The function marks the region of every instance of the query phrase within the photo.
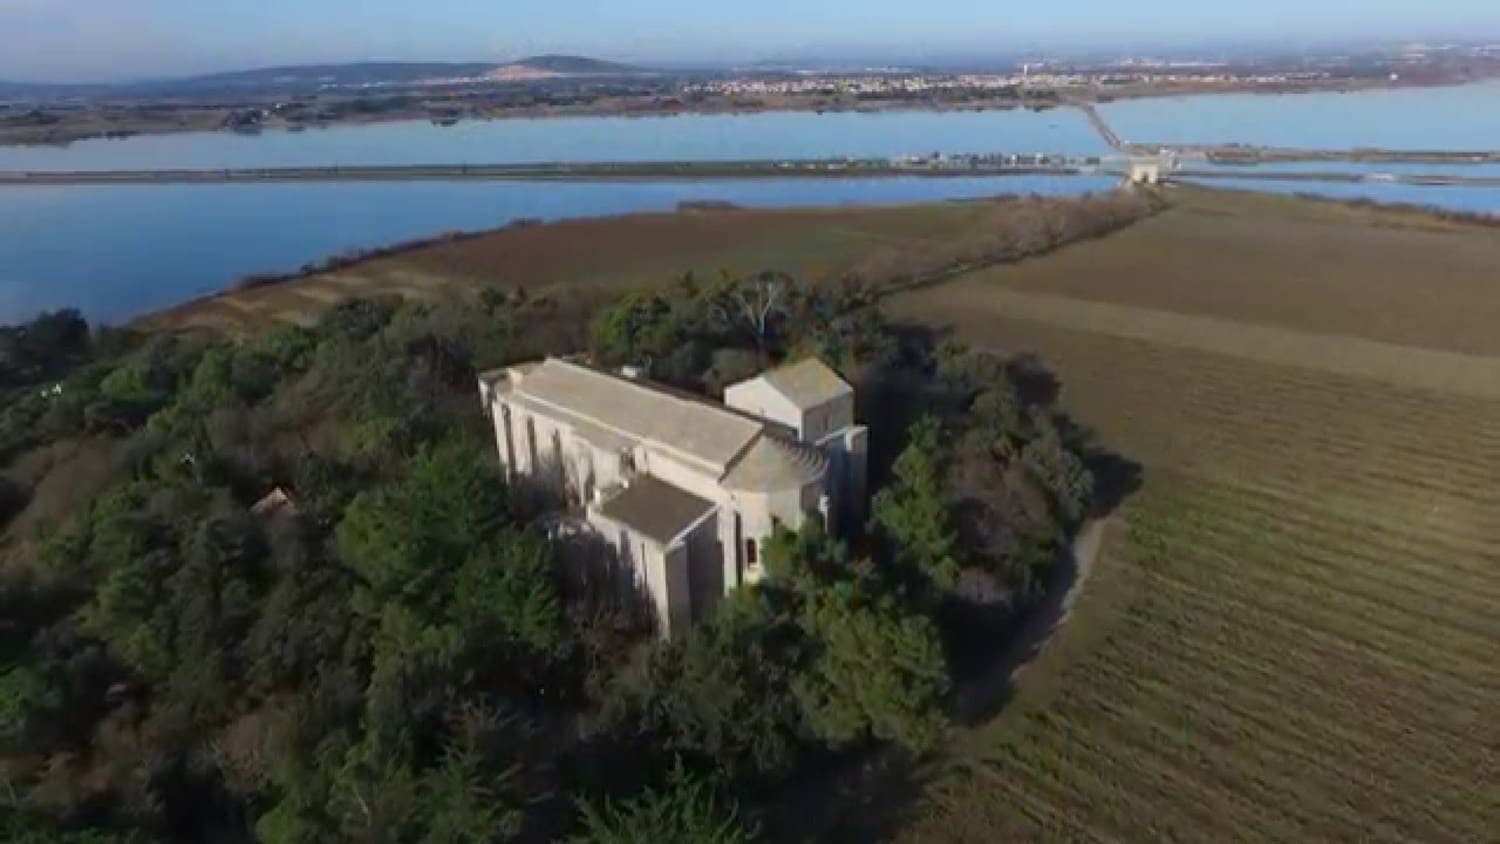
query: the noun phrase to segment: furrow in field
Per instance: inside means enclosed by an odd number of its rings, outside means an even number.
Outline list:
[[[1218,486],[1278,492],[1283,503],[1335,512],[1333,516],[1341,520],[1363,519],[1366,523],[1407,525],[1429,534],[1439,534],[1461,543],[1460,550],[1486,549],[1480,555],[1494,558],[1497,528],[1486,512],[1494,507],[1474,496],[1462,500],[1428,493],[1418,495],[1416,490],[1392,490],[1375,482],[1356,467],[1322,466],[1317,474],[1293,465],[1280,465],[1247,457],[1242,468],[1229,460],[1217,465],[1210,461],[1158,467],[1156,474],[1171,474],[1176,468],[1202,482]]]
[[[1243,795],[1252,798],[1259,810],[1255,820],[1233,824],[1235,830],[1256,826],[1276,840],[1321,840],[1344,830],[1359,829],[1364,837],[1371,836],[1372,819],[1360,816],[1338,799],[1325,797],[1313,803],[1305,800],[1312,785],[1258,759],[1238,755],[1232,747],[1223,747],[1200,727],[1181,728],[1152,720],[1135,711],[1119,710],[1110,715],[1090,711],[1088,732],[1102,744],[1115,745],[1114,755],[1130,759],[1132,770],[1148,758],[1153,766],[1179,771],[1179,779],[1199,784],[1207,793]],[[1384,838],[1396,841],[1400,836],[1388,830]]]
[[[1117,705],[1110,709],[1088,709],[1075,714],[1064,707],[1048,721],[1052,726],[1049,744],[1038,749],[1052,755],[1082,757],[1076,765],[1085,771],[1098,770],[1114,772],[1113,785],[1132,794],[1128,806],[1136,825],[1147,826],[1155,821],[1153,807],[1170,804],[1178,836],[1189,829],[1212,838],[1206,831],[1218,829],[1218,838],[1239,837],[1253,832],[1270,840],[1307,840],[1318,818],[1289,797],[1287,790],[1277,785],[1236,776],[1228,758],[1212,756],[1213,747],[1189,742],[1176,753],[1167,753],[1168,728],[1160,727],[1143,732],[1139,723],[1130,723],[1131,713]],[[1142,783],[1160,783],[1159,791],[1141,791]]]
[[[971,775],[980,778],[987,788],[998,788],[1007,794],[1012,804],[1026,815],[1030,834],[1046,831],[1049,839],[1096,842],[1103,844],[1125,840],[1119,831],[1104,828],[1092,806],[1083,800],[1077,789],[1053,776],[1043,775],[1031,769],[1016,770],[1009,768],[1002,770],[981,763]],[[988,825],[971,840],[980,841],[995,841],[1005,830]],[[956,811],[963,812],[965,807],[955,806]]]
[[[1147,463],[1147,467],[1182,467],[1210,477],[1247,482],[1264,477],[1295,481],[1313,494],[1342,483],[1358,483],[1342,491],[1359,490],[1368,497],[1383,495],[1397,501],[1425,504],[1427,509],[1485,519],[1483,527],[1494,523],[1488,520],[1500,514],[1500,502],[1481,494],[1494,474],[1483,469],[1452,471],[1446,462],[1423,466],[1390,454],[1380,447],[1336,446],[1312,449],[1294,437],[1274,437],[1264,430],[1213,424],[1181,412],[1168,419],[1155,410],[1138,419],[1128,407],[1114,403],[1114,425],[1103,432],[1109,445]],[[1185,433],[1174,426],[1188,425]]]
[[[1388,434],[1383,425],[1390,419],[1399,420],[1411,429],[1394,432],[1396,436],[1414,436],[1426,433],[1470,439],[1480,452],[1492,456],[1500,446],[1500,407],[1494,400],[1457,400],[1450,396],[1413,389],[1396,389],[1361,379],[1331,379],[1314,372],[1284,367],[1263,367],[1246,372],[1246,363],[1215,355],[1159,352],[1144,344],[1131,350],[1102,350],[1097,354],[1053,352],[1079,375],[1095,379],[1118,378],[1124,368],[1132,375],[1154,374],[1153,381],[1130,381],[1133,394],[1162,397],[1196,396],[1201,400],[1238,401],[1242,408],[1295,413],[1299,417],[1320,419],[1352,430],[1366,429],[1372,437]]]
[[[1500,598],[1500,591],[1482,588],[1491,584],[1500,585],[1500,525],[1493,539],[1466,544],[1450,541],[1449,526],[1379,516],[1376,504],[1354,498],[1312,497],[1297,489],[1264,484],[1227,482],[1196,485],[1188,495],[1202,506],[1211,506],[1222,515],[1236,515],[1245,521],[1273,520],[1289,531],[1323,535],[1344,547],[1365,549],[1371,552],[1384,551],[1391,564],[1467,592],[1478,589],[1478,594]]]
[[[1152,466],[1180,470],[1212,482],[1234,485],[1276,484],[1301,490],[1307,498],[1359,495],[1371,502],[1399,512],[1409,518],[1444,518],[1444,530],[1460,541],[1487,544],[1494,542],[1495,524],[1500,521],[1500,502],[1487,500],[1482,494],[1483,486],[1463,491],[1407,474],[1403,469],[1384,470],[1347,461],[1326,461],[1315,455],[1258,453],[1246,447],[1246,439],[1229,432],[1187,440],[1161,438],[1157,444],[1136,436],[1121,436],[1123,451],[1146,461],[1148,479]],[[1234,457],[1214,457],[1225,449],[1240,448]]]
[[[1255,611],[1270,615],[1269,624],[1295,624],[1306,632],[1341,636],[1350,642],[1400,661],[1418,645],[1426,644],[1424,653],[1432,665],[1467,677],[1494,678],[1498,672],[1494,640],[1467,643],[1478,653],[1465,656],[1456,652],[1454,639],[1464,640],[1463,634],[1450,631],[1435,642],[1422,635],[1427,624],[1425,617],[1394,625],[1386,615],[1365,611],[1357,601],[1351,602],[1336,592],[1308,593],[1294,578],[1268,577],[1255,570],[1254,558],[1242,559],[1235,549],[1216,549],[1190,539],[1137,528],[1132,535],[1158,549],[1144,560],[1136,552],[1131,555],[1148,573],[1152,589],[1176,589],[1205,597],[1210,605],[1221,600],[1241,612]]]
[[[1226,431],[1251,438],[1250,445],[1275,455],[1295,446],[1297,455],[1334,457],[1365,465],[1373,458],[1388,458],[1391,463],[1408,467],[1408,476],[1425,474],[1417,470],[1430,467],[1442,474],[1483,481],[1500,462],[1500,456],[1480,454],[1475,443],[1455,432],[1412,431],[1410,438],[1397,435],[1406,422],[1397,416],[1385,416],[1384,421],[1388,427],[1377,435],[1341,427],[1337,422],[1272,407],[1258,407],[1239,396],[1202,396],[1179,392],[1169,405],[1176,424],[1182,426],[1182,432],[1195,437]],[[1163,408],[1168,397],[1136,396],[1124,399],[1124,407]]]
[[[1479,588],[1484,581],[1478,579],[1467,585],[1460,577],[1448,582],[1397,563],[1381,548],[1370,550],[1326,539],[1314,533],[1285,528],[1272,521],[1252,521],[1230,509],[1193,507],[1162,519],[1162,530],[1173,530],[1176,524],[1191,532],[1181,539],[1182,544],[1202,543],[1221,548],[1236,548],[1251,554],[1249,565],[1263,572],[1277,571],[1301,576],[1301,587],[1323,586],[1338,589],[1398,615],[1410,615],[1422,620],[1442,618],[1444,624],[1459,631],[1500,641],[1500,616],[1494,612],[1495,605]]]
[[[1349,576],[1389,585],[1403,593],[1456,602],[1488,617],[1500,593],[1500,564],[1481,556],[1477,549],[1435,554],[1382,544],[1383,537],[1370,537],[1331,518],[1321,521],[1314,516],[1299,517],[1267,506],[1236,505],[1232,500],[1214,500],[1208,495],[1179,505],[1186,511],[1196,514],[1199,521],[1215,521],[1216,530],[1241,536],[1249,547],[1294,548],[1302,555]],[[1411,526],[1410,535],[1423,539],[1428,529]],[[1465,562],[1472,564],[1466,568],[1458,564]]]
[[[1407,632],[1383,625],[1378,618],[1351,614],[1341,607],[1325,607],[1319,597],[1286,595],[1260,596],[1254,599],[1241,598],[1248,590],[1226,590],[1223,585],[1203,585],[1186,577],[1157,574],[1146,588],[1171,591],[1172,600],[1192,601],[1216,611],[1258,616],[1266,627],[1286,629],[1307,636],[1323,636],[1339,644],[1390,662],[1392,666],[1424,676],[1427,689],[1464,688],[1476,683],[1489,692],[1500,694],[1500,677],[1497,673],[1493,650],[1482,651],[1478,657],[1457,654],[1444,642],[1417,643]]]
[[[1290,650],[1268,641],[1265,650],[1245,657],[1245,642],[1195,629],[1192,644],[1182,636],[1167,645],[1164,652],[1153,644],[1163,630],[1149,626],[1131,631],[1137,637],[1090,664],[1091,682],[1084,695],[1105,694],[1122,705],[1143,703],[1136,695],[1120,696],[1114,685],[1157,681],[1195,705],[1211,700],[1259,723],[1254,735],[1293,737],[1297,750],[1321,751],[1330,759],[1399,766],[1388,774],[1413,781],[1455,779],[1452,789],[1461,794],[1474,789],[1475,756],[1461,763],[1450,751],[1464,745],[1484,755],[1494,751],[1482,745],[1476,747],[1472,736],[1487,722],[1486,701],[1478,697],[1457,705],[1430,706],[1420,698],[1424,690],[1400,677],[1370,677],[1365,669],[1344,659],[1345,655],[1292,645]]]
[[[1162,311],[1035,294],[1023,294],[992,287],[976,305],[1007,319],[1029,320],[1090,333],[1245,359],[1263,364],[1308,368],[1341,376],[1361,378],[1407,388],[1426,389],[1476,398],[1500,399],[1500,358],[1496,358],[1396,345],[1347,336],[1307,332]]]
[[[1128,678],[1115,678],[1107,674],[1076,701],[1078,717],[1093,723],[1101,719],[1102,705],[1190,733],[1197,748],[1218,754],[1248,770],[1280,769],[1274,778],[1286,777],[1306,785],[1339,786],[1355,779],[1360,794],[1395,801],[1402,790],[1421,790],[1439,782],[1453,788],[1444,792],[1451,807],[1477,798],[1480,788],[1472,781],[1473,770],[1432,772],[1425,768],[1407,766],[1405,754],[1430,752],[1451,753],[1452,746],[1431,747],[1415,746],[1409,742],[1370,749],[1368,743],[1356,745],[1357,753],[1321,735],[1337,726],[1337,722],[1304,717],[1295,723],[1285,723],[1286,703],[1273,698],[1295,692],[1277,687],[1274,695],[1242,695],[1243,690],[1210,684],[1179,688],[1173,681],[1161,679],[1167,671],[1153,671]],[[1163,669],[1197,668],[1195,663],[1162,663]],[[1236,674],[1215,675],[1225,681],[1244,679]],[[1140,727],[1139,732],[1154,733],[1154,729]]]
[[[1407,793],[1424,794],[1435,784],[1443,786],[1424,801],[1428,809],[1461,816],[1474,807],[1489,805],[1491,809],[1498,808],[1486,788],[1483,773],[1492,758],[1488,749],[1475,756],[1467,734],[1461,734],[1446,742],[1434,743],[1422,724],[1406,726],[1404,735],[1383,736],[1385,752],[1364,759],[1334,748],[1329,757],[1333,762],[1325,767],[1310,759],[1299,759],[1286,775],[1295,779],[1303,768],[1322,770],[1335,786],[1356,773],[1361,762],[1367,765],[1361,793],[1376,787],[1375,782],[1399,784],[1390,801],[1408,800]],[[1300,712],[1300,706],[1288,712],[1286,700],[1300,700],[1293,689],[1275,688],[1274,693],[1255,692],[1253,687],[1240,686],[1231,678],[1218,695],[1214,689],[1196,686],[1186,691],[1164,678],[1181,676],[1179,670],[1200,670],[1215,678],[1211,663],[1189,663],[1170,666],[1171,671],[1120,678],[1123,683],[1142,679],[1156,688],[1155,694],[1162,697],[1161,706],[1147,706],[1146,698],[1131,697],[1138,709],[1171,718],[1195,712],[1204,719],[1244,718],[1246,712],[1259,712],[1266,720],[1243,727],[1249,750],[1256,752],[1283,739],[1288,716]],[[1309,729],[1331,728],[1338,722],[1309,719]],[[1290,742],[1282,750],[1296,752],[1300,746]],[[1484,721],[1476,718],[1475,728]],[[1245,704],[1257,704],[1248,710]]]
[[[1391,436],[1400,420],[1386,420],[1392,426],[1379,437],[1368,436],[1308,417],[1292,416],[1267,408],[1263,418],[1256,409],[1241,402],[1227,401],[1222,404],[1191,399],[1180,410],[1184,420],[1214,430],[1243,432],[1254,437],[1253,442],[1279,445],[1272,451],[1293,450],[1299,454],[1313,454],[1325,460],[1347,460],[1359,465],[1368,465],[1377,458],[1380,465],[1400,468],[1408,478],[1439,476],[1450,482],[1467,481],[1480,484],[1492,477],[1500,459],[1484,458],[1455,435],[1447,435],[1441,443],[1433,441],[1431,432],[1416,433],[1409,439]]]
[[[1397,389],[1363,379],[1338,378],[1293,368],[1256,365],[1219,355],[1154,349],[1148,343],[1123,343],[1063,330],[1061,336],[1032,344],[1039,349],[1045,361],[1059,364],[1067,396],[1109,395],[1115,401],[1169,407],[1176,411],[1210,401],[1238,408],[1243,412],[1284,413],[1376,437],[1394,436],[1405,440],[1442,442],[1452,439],[1469,444],[1459,451],[1492,460],[1500,456],[1500,405],[1491,400],[1466,400],[1418,389]],[[1385,428],[1391,418],[1402,421],[1401,430]]]
[[[1095,839],[1129,839],[1128,831],[1117,826],[1111,816],[1099,810],[1103,807],[1080,783],[1087,782],[1099,783],[1098,775],[1072,765],[1066,760],[1067,752],[1051,752],[1041,743],[1043,736],[1037,735],[1025,745],[1007,744],[985,761],[976,763],[976,772],[989,780],[1007,783],[1012,790],[1022,790],[1036,798],[1046,809],[1045,814],[1056,821],[1059,829],[1077,830]]]
[[[1227,634],[1216,637],[1204,630],[1193,629],[1191,635],[1203,637],[1202,645],[1171,644],[1172,651],[1153,655],[1147,644],[1124,645],[1118,657],[1154,676],[1165,676],[1178,667],[1209,672],[1205,678],[1174,681],[1185,690],[1198,689],[1231,677],[1254,682],[1261,688],[1274,690],[1264,703],[1292,728],[1297,724],[1337,723],[1327,741],[1348,742],[1351,750],[1360,746],[1359,735],[1378,743],[1372,750],[1396,746],[1469,747],[1484,755],[1500,751],[1500,747],[1490,747],[1474,737],[1487,721],[1486,700],[1463,689],[1432,690],[1408,672],[1335,644],[1286,642],[1283,635],[1267,636],[1264,650],[1246,650],[1246,635]],[[1170,628],[1150,627],[1145,631],[1131,631],[1150,640]],[[1102,678],[1109,676],[1110,667],[1094,666]],[[1339,757],[1339,743],[1327,748]],[[1246,689],[1249,699],[1258,694]]]
[[[1138,839],[1149,832],[1152,837],[1180,835],[1182,829],[1220,829],[1222,833],[1251,830],[1262,809],[1242,793],[1214,789],[1175,766],[1165,764],[1148,753],[1134,752],[1122,753],[1119,745],[1092,729],[1079,729],[1065,718],[1048,717],[1046,731],[1030,733],[1024,743],[1011,744],[994,764],[1006,770],[1025,770],[1029,783],[1044,779],[1050,792],[1065,791],[1081,816],[1091,819],[1107,818],[1111,825],[1126,830],[1126,839]],[[1141,810],[1160,805],[1173,805],[1171,816]],[[1282,829],[1284,835],[1296,830]]]
[[[1187,295],[1225,307],[1196,314],[1173,308],[1153,280],[1132,277],[1144,252],[1125,259],[1124,275],[1105,296],[1077,278],[1061,284],[1077,297],[1047,289],[1045,269],[1031,285],[1007,286],[1008,269],[895,300],[955,326],[959,337],[979,347],[1034,351],[1061,379],[1064,405],[1099,429],[1101,443],[1144,465],[1145,488],[1117,516],[1130,527],[1102,557],[1065,639],[1082,628],[1062,662],[1040,666],[1039,693],[1019,698],[1021,710],[997,723],[997,767],[1044,783],[1048,801],[1130,831],[1132,839],[1490,841],[1500,823],[1500,729],[1494,715],[1500,675],[1500,349],[1456,354],[1399,343],[1422,332],[1369,327],[1386,342],[1327,332],[1312,315],[1254,299],[1268,292],[1243,272],[1232,288],[1194,289]],[[1112,567],[1129,585],[1122,598],[1089,602]],[[1257,314],[1287,310],[1285,321],[1235,322],[1236,296]],[[1360,280],[1346,275],[1336,281],[1358,297]],[[1430,297],[1419,310],[1436,317],[1443,303]],[[1337,308],[1332,286],[1313,297]],[[1000,792],[994,812],[1015,801],[1011,792]],[[1430,324],[1432,343],[1442,346],[1440,322]],[[1369,319],[1387,318],[1366,303]]]
[[[1392,783],[1380,768],[1367,768],[1341,755],[1325,761],[1288,736],[1276,733],[1273,707],[1266,718],[1246,712],[1232,689],[1229,697],[1214,698],[1180,693],[1167,682],[1140,676],[1125,679],[1129,687],[1112,687],[1110,697],[1091,690],[1087,713],[1090,735],[1107,735],[1124,746],[1131,756],[1153,755],[1164,763],[1191,771],[1194,779],[1213,779],[1217,790],[1240,794],[1255,793],[1259,804],[1295,814],[1317,837],[1358,835],[1366,838],[1380,829],[1387,840],[1409,840],[1415,829],[1452,829],[1463,822],[1466,795],[1461,792],[1444,806],[1408,798],[1409,793],[1425,794],[1433,785],[1465,787],[1462,781],[1450,776],[1434,782],[1414,778]],[[1402,759],[1390,758],[1385,765],[1399,770]],[[1112,700],[1129,701],[1128,705],[1111,704]]]
[[[1223,663],[1217,670],[1211,660],[1205,663],[1210,670],[1263,674],[1260,681],[1316,698],[1326,698],[1330,690],[1348,692],[1349,702],[1330,697],[1317,705],[1348,707],[1340,714],[1357,724],[1362,719],[1400,731],[1410,731],[1416,723],[1475,742],[1474,729],[1485,723],[1487,693],[1467,685],[1455,685],[1452,679],[1432,676],[1430,670],[1415,660],[1394,660],[1333,637],[1309,638],[1293,625],[1276,626],[1265,617],[1235,616],[1234,621],[1215,626],[1200,614],[1223,608],[1199,606],[1197,597],[1168,593],[1164,597],[1182,600],[1190,605],[1183,611],[1165,607],[1133,610],[1133,619],[1120,627],[1121,634],[1143,636],[1148,641],[1160,640],[1164,631],[1181,631],[1170,643],[1147,645],[1128,639],[1114,645],[1148,662],[1151,653],[1134,653],[1137,648],[1161,647],[1161,659],[1207,654]],[[1203,642],[1187,643],[1186,636],[1200,637]]]
[[[1421,408],[1371,407],[1365,416],[1336,401],[1323,405],[1300,394],[1312,390],[1298,390],[1297,394],[1277,395],[1278,391],[1229,374],[1201,379],[1185,379],[1167,374],[1157,376],[1157,382],[1132,389],[1130,395],[1140,403],[1150,405],[1157,400],[1171,398],[1173,409],[1192,413],[1214,411],[1248,427],[1282,421],[1316,421],[1351,438],[1439,454],[1456,453],[1467,459],[1476,455],[1491,462],[1500,456],[1500,433],[1486,423],[1500,420],[1500,403],[1492,402],[1460,411],[1455,409],[1434,411],[1430,405]],[[1070,367],[1065,387],[1081,377],[1089,382],[1120,378],[1122,362],[1117,359],[1094,368]],[[1443,452],[1442,444],[1459,443],[1464,446],[1455,452]],[[1341,403],[1348,405],[1356,394],[1345,395]],[[1192,365],[1178,361],[1179,367]]]
[[[1353,581],[1342,582],[1337,578],[1311,579],[1306,572],[1279,573],[1259,556],[1244,556],[1245,543],[1223,532],[1229,529],[1216,525],[1195,526],[1179,523],[1167,553],[1179,548],[1201,571],[1182,571],[1182,565],[1168,561],[1150,567],[1157,576],[1202,590],[1221,588],[1225,593],[1247,597],[1253,605],[1270,606],[1274,600],[1278,609],[1305,609],[1304,618],[1333,617],[1348,620],[1363,619],[1378,623],[1381,629],[1409,637],[1409,641],[1475,660],[1477,666],[1493,665],[1500,652],[1496,637],[1467,623],[1453,623],[1443,616],[1413,611],[1398,603],[1399,597],[1352,588]]]

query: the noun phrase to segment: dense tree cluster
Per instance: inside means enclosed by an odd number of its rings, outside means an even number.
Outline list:
[[[853,280],[837,285],[805,285],[784,274],[768,272],[746,277],[724,276],[706,284],[689,274],[667,289],[630,294],[601,310],[591,325],[590,350],[598,362],[612,366],[637,366],[652,377],[688,389],[719,393],[726,385],[754,374],[771,361],[815,355],[843,370],[888,363],[896,352],[893,336],[875,303],[876,293],[871,287]]]
[[[953,526],[971,571],[997,578],[1022,605],[1038,598],[1062,545],[1090,513],[1095,501],[1095,478],[1085,461],[1094,451],[1092,434],[1056,409],[1057,384],[1029,358],[1009,360],[951,345],[938,349],[936,377],[958,404],[946,437],[922,447],[945,465],[943,488],[949,491]]]
[[[121,343],[114,353],[84,350],[56,389],[17,388],[16,395],[39,406],[41,444],[74,436],[112,439],[113,483],[49,535],[34,559],[0,582],[6,610],[0,680],[0,722],[11,792],[37,824],[107,818],[115,831],[202,839],[228,836],[300,841],[380,835],[484,839],[515,828],[535,782],[515,772],[544,697],[569,698],[578,660],[549,540],[517,514],[476,430],[472,386],[475,361],[504,359],[514,310],[463,312],[392,302],[356,302],[335,310],[314,329],[283,328],[237,343],[166,335]],[[294,490],[281,509],[263,506],[269,490]],[[90,763],[107,769],[85,787]]]
[[[0,390],[26,384],[37,384],[64,372],[82,358],[90,349],[91,337],[88,324],[77,311],[65,310],[43,315],[26,324],[14,326],[0,326]]]
[[[29,503],[41,487],[13,478],[0,488],[0,519],[26,514],[0,542],[0,829],[8,840],[413,840],[746,841],[758,838],[796,778],[836,760],[876,751],[920,755],[941,745],[956,673],[952,608],[977,572],[1016,609],[1035,596],[1052,558],[1091,505],[1084,437],[1010,363],[963,350],[916,345],[886,323],[866,286],[811,287],[768,273],[634,294],[586,313],[544,298],[490,290],[470,307],[360,300],[335,308],[313,327],[283,327],[235,341],[196,336],[103,336],[64,313],[6,333],[0,465],[71,441],[108,443],[103,485],[43,519]],[[874,505],[870,537],[835,542],[818,525],[774,536],[766,549],[767,580],[732,595],[712,618],[670,643],[659,642],[592,588],[537,501],[500,477],[474,394],[475,370],[543,353],[573,351],[585,332],[599,362],[636,365],[679,387],[707,392],[784,357],[815,353],[863,379],[936,384],[937,395],[900,399],[934,414],[887,439],[904,444]]]

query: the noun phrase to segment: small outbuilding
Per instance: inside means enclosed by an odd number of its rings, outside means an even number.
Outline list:
[[[1160,183],[1164,172],[1168,169],[1162,157],[1158,156],[1131,156],[1129,160],[1129,181],[1134,184],[1156,185]]]

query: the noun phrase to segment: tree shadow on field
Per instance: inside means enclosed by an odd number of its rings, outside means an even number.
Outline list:
[[[896,347],[894,358],[883,365],[856,373],[854,380],[857,419],[861,420],[869,427],[868,482],[870,490],[879,489],[889,481],[891,468],[898,455],[906,448],[912,425],[925,415],[940,411],[953,400],[939,388],[931,365],[940,346],[952,336],[952,330],[919,323],[902,322],[889,325]]]
[[[1144,481],[1144,465],[1101,445],[1096,433],[1068,415],[1060,407],[1064,384],[1061,378],[1049,368],[1037,353],[1029,352],[1009,358],[1006,368],[1024,404],[1052,407],[1057,414],[1059,429],[1081,454],[1094,483],[1090,514],[1093,519],[1105,518],[1114,512],[1131,496],[1142,488]]]
[[[1040,357],[1034,353],[1025,353],[1007,360],[1006,370],[1015,385],[1020,399],[1024,405],[1054,406],[1062,395],[1062,381],[1044,363]]]
[[[1097,449],[1085,454],[1085,464],[1094,478],[1094,491],[1092,513],[1093,519],[1101,519],[1112,515],[1131,497],[1142,489],[1145,479],[1145,469],[1142,464],[1116,453],[1101,449]]]
[[[1043,654],[1066,624],[1094,561],[1102,535],[1101,515],[1084,527],[1076,542],[1060,548],[1043,596],[1025,612],[993,626],[995,640],[1004,643],[986,664],[971,667],[965,679],[954,689],[954,717],[956,722],[968,727],[976,727],[1000,715],[1014,699],[1019,672]],[[1085,552],[1074,553],[1081,544],[1090,546]]]
[[[998,716],[1014,698],[1018,671],[1041,655],[1066,624],[1101,547],[1104,522],[1145,485],[1145,466],[1102,445],[1097,434],[1062,410],[1063,382],[1035,353],[1010,356],[1005,367],[1024,404],[1048,407],[1065,442],[1080,456],[1094,483],[1085,517],[1059,545],[1043,591],[1033,602],[995,617],[975,629],[986,630],[989,640],[1002,643],[988,660],[973,666],[955,693],[955,715],[959,723],[973,726]]]

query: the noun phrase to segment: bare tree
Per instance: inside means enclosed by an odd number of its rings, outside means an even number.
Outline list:
[[[792,279],[786,273],[766,271],[747,278],[731,279],[726,273],[724,283],[711,304],[716,318],[727,326],[742,325],[748,328],[754,337],[759,355],[764,360],[767,353],[767,347],[773,319],[784,313],[786,298],[792,286]]]

